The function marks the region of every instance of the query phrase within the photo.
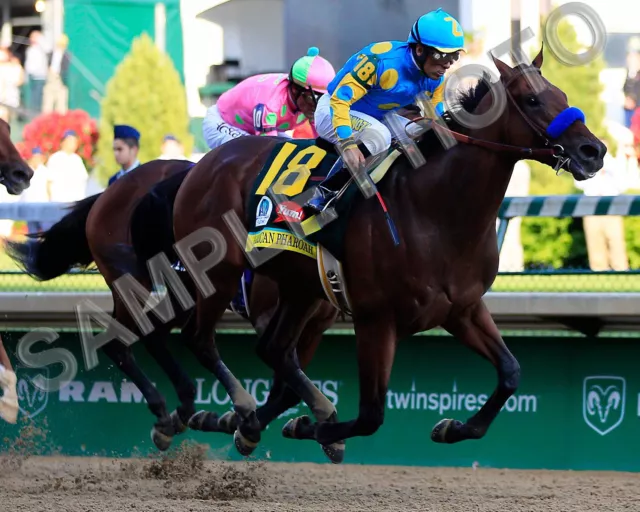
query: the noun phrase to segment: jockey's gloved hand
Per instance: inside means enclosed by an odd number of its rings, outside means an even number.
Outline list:
[[[347,149],[343,153],[343,159],[346,165],[353,170],[359,169],[365,165],[365,158],[361,151],[356,145]]]

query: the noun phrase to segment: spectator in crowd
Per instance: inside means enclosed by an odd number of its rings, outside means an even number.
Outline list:
[[[638,161],[638,165],[640,165],[640,108],[635,111],[632,117],[630,129],[633,137],[633,144]]]
[[[34,172],[31,182],[30,187],[23,192],[20,197],[20,202],[35,203],[45,203],[51,201],[51,176],[48,168],[45,164],[45,157],[40,147],[33,148],[31,157],[27,161],[30,167]],[[48,230],[53,223],[38,221],[28,221],[27,224],[28,233],[33,233]]]
[[[583,226],[587,245],[589,264],[592,271],[604,271],[609,270],[624,271],[629,269],[624,229],[624,220],[622,216],[604,215],[606,216],[583,216]],[[603,168],[591,179],[579,182],[574,180],[576,187],[582,190],[586,196],[616,196],[628,190],[628,175],[618,159],[612,155],[608,146],[608,151],[605,156]]]
[[[175,159],[179,159],[186,160],[183,147],[181,143],[175,136],[171,134],[167,134],[163,139],[163,143],[161,147],[161,154],[158,159],[166,160]]]
[[[621,167],[624,168],[627,175],[627,185],[629,189],[640,188],[640,169],[638,161],[638,154],[634,137],[634,133],[632,130],[634,126],[633,121],[631,129],[618,122],[608,119],[604,119],[603,124],[607,131],[617,143],[617,151],[615,157]],[[637,119],[636,124],[640,121],[640,109],[637,109],[633,119]]]
[[[20,87],[24,82],[24,71],[20,62],[11,52],[6,46],[0,49],[0,118],[10,123],[13,117],[13,109],[17,109],[20,105]]]
[[[140,135],[139,131],[133,127],[126,125],[114,125],[114,136],[113,147],[115,160],[121,167],[119,171],[112,175],[107,184],[110,185],[122,176],[140,165],[138,158]]]
[[[628,129],[631,125],[631,119],[637,107],[640,107],[640,38],[636,37],[632,37],[629,41],[626,62],[627,60],[627,74],[623,88],[624,98],[624,124]]]
[[[79,145],[79,139],[76,133],[72,130],[67,130],[63,135],[61,143],[61,149],[49,157],[47,165],[50,177],[50,195],[51,201],[58,202],[72,202],[80,200],[85,197],[88,174],[82,159],[77,153]]]
[[[29,108],[36,113],[41,113],[42,109],[43,90],[45,85],[49,69],[47,51],[46,52],[44,37],[40,31],[34,30],[30,35],[30,44],[25,53],[25,70],[29,83]]]
[[[97,168],[95,168],[89,171],[89,175],[85,192],[85,196],[88,197],[96,194],[101,193],[106,189],[102,184],[98,178]]]
[[[68,37],[63,34],[59,38],[49,60],[49,68],[46,82],[44,86],[43,95],[43,104],[42,109],[43,113],[49,113],[55,111],[61,114],[66,113],[68,108],[68,73],[70,62],[70,56],[67,50],[68,42]]]
[[[499,269],[500,272],[520,272],[524,270],[524,252],[521,240],[521,231],[522,217],[517,217],[510,220],[505,235],[504,241],[500,252]],[[513,173],[505,194],[506,197],[524,197],[529,195],[529,191],[531,175],[531,170],[526,161],[520,160],[515,165]]]

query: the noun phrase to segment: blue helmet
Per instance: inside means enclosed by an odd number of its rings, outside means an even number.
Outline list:
[[[449,14],[440,8],[427,13],[420,17],[414,24],[412,28],[407,43],[418,43],[432,47],[444,53],[448,53],[457,51],[464,50],[464,33],[458,21]]]

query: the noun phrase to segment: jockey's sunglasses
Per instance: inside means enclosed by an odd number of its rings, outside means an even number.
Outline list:
[[[304,94],[308,97],[314,100],[316,104],[322,96],[324,94],[315,91],[309,87],[306,89],[304,89],[303,94]]]
[[[449,62],[452,63],[458,60],[460,52],[459,51],[447,53],[440,52],[436,50],[432,50],[430,54],[433,59],[439,62],[445,63]]]

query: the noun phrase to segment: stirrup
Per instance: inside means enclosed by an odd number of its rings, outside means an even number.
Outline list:
[[[338,192],[328,189],[321,185],[319,185],[314,193],[314,196],[306,202],[304,206],[312,210],[317,213],[321,213],[338,197]]]

